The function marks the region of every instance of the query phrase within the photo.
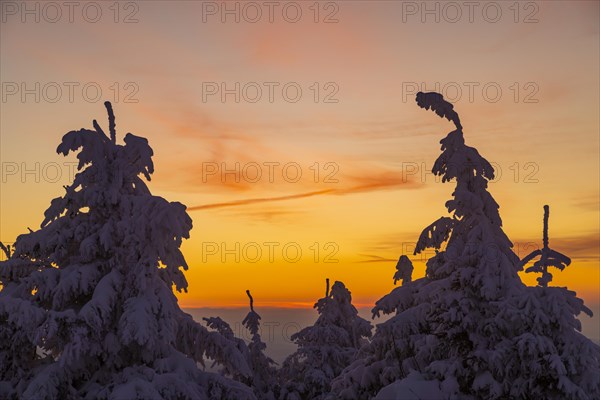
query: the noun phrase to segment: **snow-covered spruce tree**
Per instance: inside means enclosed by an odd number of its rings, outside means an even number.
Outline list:
[[[412,317],[411,313],[406,312],[401,315],[402,301],[406,299],[406,292],[415,284],[412,280],[413,264],[406,255],[401,255],[396,265],[396,271],[393,277],[395,286],[399,280],[402,280],[402,286],[394,289],[393,291],[376,302],[376,306],[373,310],[373,317],[379,316],[382,311],[387,314],[394,313],[398,315],[376,326],[376,331],[369,343],[361,348],[357,354],[353,363],[347,368],[332,382],[332,392],[336,398],[355,399],[368,399],[377,393],[380,388],[398,379],[402,359],[401,346],[406,342],[402,341],[404,333],[400,329],[403,325],[410,326]],[[435,399],[442,394],[438,391],[428,390],[424,399]],[[400,399],[413,400],[409,393],[403,393]]]
[[[244,319],[242,323],[250,332],[252,336],[249,346],[242,338],[236,337],[230,325],[219,317],[213,317],[203,318],[208,327],[219,333],[225,339],[235,344],[236,350],[242,354],[251,370],[251,375],[242,374],[239,370],[233,370],[227,365],[221,367],[221,373],[243,383],[252,388],[257,398],[261,400],[276,400],[278,391],[278,372],[274,367],[275,362],[264,354],[266,344],[262,341],[259,333],[261,317],[254,310],[253,303],[253,299],[248,289],[247,294],[250,299],[250,311]]]
[[[415,254],[432,247],[437,253],[427,263],[426,276],[395,289],[376,304],[373,315],[395,313],[385,324],[379,324],[369,345],[362,349],[358,359],[333,382],[332,389],[339,399],[366,399],[376,395],[380,399],[600,399],[600,348],[580,333],[581,326],[576,317],[582,311],[588,312],[581,300],[565,288],[526,287],[518,277],[519,261],[511,249],[512,245],[503,231],[497,204],[487,190],[488,181],[494,178],[493,167],[473,148],[465,145],[460,120],[452,105],[436,93],[418,93],[417,104],[455,123],[456,129],[441,140],[442,153],[434,164],[432,173],[442,176],[443,182],[456,180],[456,188],[446,207],[453,216],[440,218],[424,230],[418,241]]]
[[[2,359],[11,361],[8,374],[4,364],[0,368],[2,379],[12,385],[12,395],[21,399],[255,399],[249,387],[219,375],[202,371],[197,365],[204,357],[211,358],[242,374],[251,375],[246,359],[237,349],[234,342],[196,323],[180,309],[172,289],[186,290],[187,283],[182,270],[188,267],[179,248],[184,238],[188,238],[192,223],[183,205],[152,195],[141,176],[149,180],[153,170],[152,151],[146,139],[127,133],[123,145],[117,143],[114,115],[110,103],[106,102],[109,122],[108,136],[94,120],[94,130],[83,129],[67,133],[56,151],[64,155],[78,151],[79,166],[73,184],[66,186],[64,195],[52,201],[39,230],[18,237],[12,257],[0,264],[2,287],[0,294],[0,336],[24,345],[23,350],[2,345]]]
[[[203,319],[208,327],[212,329],[212,334],[216,334],[219,339],[229,342],[229,346],[219,346],[224,352],[219,357],[215,357],[211,366],[213,369],[218,365],[221,374],[232,378],[245,384],[251,382],[252,372],[245,374],[245,369],[241,370],[229,363],[221,363],[217,360],[221,359],[227,359],[231,356],[237,358],[241,354],[249,367],[250,356],[248,347],[243,339],[236,337],[230,325],[219,317],[205,317]]]
[[[248,289],[246,292],[249,298],[250,304],[250,311],[243,320],[242,323],[248,330],[252,336],[248,345],[249,353],[249,364],[252,370],[252,375],[247,384],[252,387],[258,399],[271,400],[277,399],[279,393],[278,372],[275,367],[275,363],[272,359],[265,355],[266,344],[262,341],[260,333],[260,316],[254,309],[253,298]]]
[[[326,295],[315,303],[319,316],[314,325],[305,328],[290,337],[298,346],[298,350],[285,360],[281,370],[282,386],[281,400],[294,400],[323,399],[329,394],[331,381],[350,363],[359,349],[371,335],[372,326],[368,321],[358,316],[358,312],[351,302],[351,293],[342,282],[336,281],[329,292],[329,279],[326,279]]]
[[[10,399],[16,397],[18,383],[27,378],[38,362],[36,347],[31,338],[34,333],[34,326],[41,321],[42,313],[26,307],[22,307],[23,303],[15,295],[23,289],[19,285],[19,281],[33,272],[44,267],[44,263],[24,258],[12,258],[13,252],[10,245],[5,245],[0,242],[0,247],[9,261],[4,261],[0,263],[0,315],[0,399]],[[20,322],[30,321],[25,330]],[[8,309],[18,309],[17,313],[9,313]],[[9,294],[13,295],[14,299],[9,298]]]
[[[600,348],[581,335],[581,323],[572,316],[582,311],[592,317],[592,311],[583,305],[583,301],[577,297],[575,292],[569,290],[565,287],[548,287],[553,275],[548,272],[548,267],[552,266],[562,270],[571,263],[570,258],[549,248],[548,231],[549,205],[544,207],[543,246],[541,250],[535,250],[521,261],[519,265],[520,270],[536,257],[541,258],[524,272],[535,272],[543,274],[537,279],[539,285],[535,287],[527,287],[526,295],[518,299],[518,305],[523,311],[521,318],[522,323],[530,325],[532,320],[539,322],[531,327],[531,336],[524,336],[520,345],[525,348],[531,347],[531,343],[543,335],[544,345],[551,347],[552,353],[545,360],[552,365],[550,376],[546,378],[552,386],[549,398],[572,398],[593,399],[600,398]],[[527,381],[522,378],[516,380],[516,384],[527,385]],[[539,364],[532,364],[531,369],[541,368]],[[511,360],[509,366],[514,366],[515,361]]]

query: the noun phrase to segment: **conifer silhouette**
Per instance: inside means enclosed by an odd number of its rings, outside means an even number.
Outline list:
[[[548,270],[548,267],[555,267],[562,271],[571,263],[571,259],[568,257],[556,251],[552,250],[549,246],[548,226],[549,220],[549,206],[544,204],[543,237],[543,246],[541,250],[537,249],[522,259],[519,265],[520,270],[532,260],[539,256],[539,260],[535,262],[532,266],[526,269],[525,272],[541,273],[542,275],[536,279],[541,287],[547,287],[553,276]]]
[[[149,181],[154,169],[152,160],[153,152],[146,139],[129,133],[123,137],[124,144],[118,144],[114,111],[110,102],[105,102],[110,130],[107,136],[95,119],[93,130],[83,129],[66,133],[56,151],[61,155],[77,152],[79,164],[73,183],[65,187],[65,193],[52,201],[38,230],[18,236],[9,259],[0,263],[0,397],[38,400],[47,399],[206,399],[255,399],[250,388],[220,375],[202,371],[196,364],[212,359],[243,375],[251,374],[246,358],[233,341],[203,327],[180,309],[172,289],[186,291],[188,285],[183,272],[188,267],[180,249],[183,239],[189,238],[192,222],[183,204],[152,195],[143,178]]]
[[[462,124],[453,106],[438,93],[420,93],[415,97],[419,106],[453,122],[456,128],[440,141],[442,151],[432,167],[433,174],[441,176],[443,182],[455,182],[456,186],[451,199],[444,204],[451,216],[443,216],[423,230],[416,245],[415,255],[427,248],[435,248],[436,254],[426,262],[426,275],[396,288],[377,302],[372,314],[396,314],[378,326],[371,341],[361,349],[357,358],[332,384],[332,391],[336,399],[475,399],[600,399],[600,348],[580,333],[581,325],[576,316],[582,312],[591,313],[575,293],[565,288],[526,287],[518,275],[520,262],[503,230],[498,205],[488,190],[488,182],[494,178],[493,167],[476,149],[465,144]],[[562,259],[548,249],[544,261],[555,265]],[[394,279],[402,277],[400,269]]]

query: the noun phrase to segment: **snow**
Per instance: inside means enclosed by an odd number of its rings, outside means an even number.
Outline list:
[[[374,400],[443,400],[451,398],[449,394],[445,393],[441,390],[440,383],[441,382],[425,380],[418,372],[413,372],[404,379],[397,381],[384,387],[374,398]]]
[[[284,361],[281,372],[282,379],[281,398],[287,400],[301,398],[324,399],[330,391],[331,382],[348,366],[371,333],[371,323],[358,316],[358,310],[351,304],[351,293],[342,282],[336,281],[329,292],[329,280],[327,280],[325,297],[318,300],[313,307],[317,309],[319,317],[313,326],[306,327],[292,336],[292,340],[298,345],[298,350]]]
[[[337,398],[348,399],[372,398],[386,388],[380,398],[404,393],[406,389],[420,388],[422,384],[409,377],[416,371],[428,382],[425,386],[431,388],[430,382],[440,382],[445,397],[498,399],[506,398],[585,399],[600,398],[600,348],[582,335],[577,315],[591,312],[575,294],[565,288],[545,287],[549,280],[540,281],[541,287],[526,287],[517,274],[524,263],[512,252],[512,244],[502,229],[499,206],[487,189],[488,183],[494,176],[493,168],[474,148],[466,146],[459,117],[451,105],[436,93],[418,93],[417,98],[418,105],[452,121],[457,128],[440,141],[442,152],[431,171],[445,182],[456,181],[456,188],[446,206],[451,216],[444,216],[425,228],[418,241],[415,253],[434,247],[436,255],[427,262],[426,276],[403,284],[376,302],[372,315],[397,314],[379,325],[371,340],[360,351],[360,355],[332,382],[332,391]],[[548,257],[538,263],[535,272],[559,263]],[[553,255],[555,260],[568,264],[566,256]]]
[[[94,122],[94,130],[84,129],[68,132],[56,150],[64,156],[76,151],[79,160],[78,171],[72,184],[66,187],[63,196],[52,200],[39,229],[18,237],[10,258],[1,266],[0,317],[0,337],[19,346],[0,344],[0,381],[8,397],[29,399],[84,398],[190,398],[207,398],[256,399],[249,386],[235,381],[234,377],[251,375],[244,347],[234,339],[199,325],[179,308],[171,287],[179,291],[188,290],[184,272],[188,267],[180,248],[183,239],[189,238],[192,222],[181,203],[171,202],[151,194],[143,179],[149,180],[153,172],[152,151],[147,140],[129,133],[124,138],[124,144],[118,144],[111,103],[107,103],[110,137]],[[224,375],[205,373],[197,366],[206,358],[223,365]]]
[[[593,313],[569,288],[552,286],[551,266],[563,271],[572,260],[549,247],[548,223],[549,207],[544,207],[543,247],[519,261],[503,228],[498,205],[487,188],[494,175],[493,167],[476,149],[466,145],[458,112],[437,93],[418,93],[417,104],[454,123],[455,129],[440,141],[442,151],[431,172],[456,185],[451,199],[446,202],[447,213],[425,228],[418,239],[415,254],[432,247],[436,253],[428,262],[424,277],[413,278],[413,265],[405,254],[399,257],[393,277],[395,288],[375,303],[372,317],[391,316],[377,325],[374,334],[370,322],[360,317],[352,302],[351,291],[337,280],[314,305],[319,318],[314,323],[291,336],[298,348],[279,366],[265,354],[266,344],[261,336],[261,316],[248,289],[249,309],[242,326],[251,334],[248,342],[236,336],[230,326],[218,316],[205,318],[202,325],[180,309],[174,291],[188,291],[185,271],[189,268],[180,247],[190,236],[192,221],[183,204],[152,195],[146,183],[154,171],[153,152],[146,139],[129,133],[119,145],[113,108],[107,103],[109,135],[93,120],[93,128],[67,132],[57,150],[62,155],[76,153],[80,166],[72,184],[46,209],[39,229],[19,236],[14,247],[0,246],[8,260],[0,262],[0,399],[216,399],[220,400],[447,399],[493,399],[516,398],[592,400],[600,398],[600,347],[581,334],[580,315]],[[536,287],[525,286],[517,273],[533,261],[525,272],[541,274]],[[205,361],[216,367],[207,373]]]

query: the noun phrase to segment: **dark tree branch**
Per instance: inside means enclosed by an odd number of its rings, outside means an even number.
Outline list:
[[[116,139],[115,118],[111,103],[107,100],[104,104],[106,108],[108,113],[109,125],[110,138],[112,143],[116,143]]]
[[[253,298],[251,294],[250,295],[250,290],[246,290],[246,292],[249,298],[250,302],[250,307],[251,311],[254,311],[253,306]]]
[[[544,248],[548,248],[549,239],[548,236],[548,229],[549,211],[549,207],[548,205],[544,205],[544,212],[543,233],[543,242]]]
[[[11,246],[9,245],[5,246],[1,241],[0,244],[0,248],[5,254],[8,260],[11,256]]]

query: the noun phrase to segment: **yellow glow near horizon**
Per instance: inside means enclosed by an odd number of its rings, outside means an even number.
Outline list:
[[[149,186],[154,194],[188,205],[195,227],[182,248],[188,262],[189,293],[177,295],[182,306],[231,307],[246,304],[245,289],[251,289],[259,305],[307,308],[323,294],[324,278],[344,281],[357,305],[367,306],[392,289],[395,262],[401,254],[410,254],[422,229],[447,212],[443,204],[450,198],[455,184],[439,182],[428,172],[439,153],[439,141],[453,128],[449,122],[418,108],[414,102],[415,85],[424,90],[440,89],[455,105],[463,123],[466,141],[496,166],[499,178],[489,188],[500,207],[505,230],[521,257],[541,242],[543,204],[551,205],[550,246],[574,259],[570,267],[554,274],[554,284],[575,290],[588,303],[600,304],[599,39],[598,2],[540,2],[537,23],[516,23],[509,8],[497,24],[482,20],[422,24],[418,15],[402,22],[402,2],[340,2],[337,23],[314,23],[312,13],[295,25],[285,21],[222,23],[218,17],[202,22],[202,2],[139,2],[138,24],[113,23],[111,14],[98,23],[23,23],[11,15],[2,24],[0,68],[4,91],[0,117],[2,174],[0,201],[0,241],[11,242],[28,227],[37,228],[51,199],[61,194],[71,175],[75,157],[62,158],[54,153],[62,133],[91,125],[92,118],[107,126],[102,101],[85,101],[81,88],[92,82],[103,90],[102,100],[113,100],[120,140],[128,132],[147,137],[154,150],[156,172]],[[286,101],[278,88],[274,102],[206,96],[207,85],[217,82],[233,87],[255,81],[266,91],[264,82],[295,83],[304,90],[300,102]],[[53,81],[64,89],[58,102],[47,101],[50,94],[8,95],[6,83],[43,87]],[[257,163],[262,169],[262,179],[220,173],[237,167],[250,174]],[[286,244],[303,250],[298,262],[281,252]],[[415,259],[415,278],[424,275],[424,259]],[[66,82],[77,82],[74,101],[69,102]],[[238,262],[229,251],[222,260],[223,251],[239,243]],[[251,252],[255,242],[264,254],[255,263]],[[501,87],[502,97],[490,102],[493,87]],[[278,243],[272,262],[267,255],[273,242]],[[325,102],[325,96],[333,93],[338,102]],[[295,182],[294,164],[303,175]],[[135,87],[135,102],[125,101]],[[525,283],[534,284],[534,276],[523,276]],[[201,207],[230,202],[230,207]],[[269,164],[275,168],[272,182],[269,178]],[[217,254],[205,255],[217,243]]]

